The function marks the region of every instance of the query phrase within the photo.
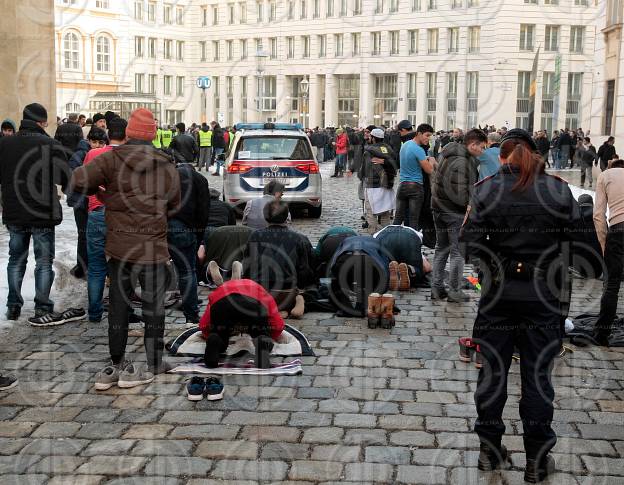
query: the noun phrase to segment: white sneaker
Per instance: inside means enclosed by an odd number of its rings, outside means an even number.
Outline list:
[[[215,261],[210,261],[208,265],[208,270],[210,277],[215,285],[220,286],[224,283],[223,278],[220,269],[218,265]]]
[[[231,280],[238,280],[242,279],[242,275],[243,269],[242,263],[238,261],[234,261],[232,265],[232,271]]]
[[[148,371],[145,366],[132,363],[128,363],[120,373],[117,384],[119,388],[130,388],[151,383],[154,379],[154,374]]]

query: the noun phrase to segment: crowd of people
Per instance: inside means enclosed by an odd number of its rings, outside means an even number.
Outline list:
[[[126,121],[111,111],[88,119],[74,114],[59,125],[53,138],[46,134],[48,112],[35,102],[25,107],[19,129],[9,119],[1,124],[0,171],[3,222],[9,233],[7,320],[19,320],[24,301],[20,293],[31,239],[35,256],[35,314],[27,320],[34,326],[52,326],[83,318],[98,324],[107,309],[110,361],[95,377],[95,389],[128,388],[148,383],[171,368],[164,358],[165,294],[172,286],[178,288],[186,323],[199,326],[206,340],[204,365],[216,368],[233,332],[247,332],[256,340],[256,366],[268,368],[270,348],[284,329],[284,317],[300,318],[309,306],[318,307],[324,279],[332,277],[331,290],[339,294],[345,272],[357,281],[357,272],[347,256],[365,254],[387,274],[387,285],[368,292],[362,313],[371,328],[393,328],[394,291],[406,291],[415,286],[430,286],[431,299],[459,303],[470,300],[464,289],[464,263],[471,262],[479,276],[481,295],[472,337],[478,343],[483,365],[475,396],[478,417],[475,428],[481,443],[479,469],[505,468],[509,458],[502,441],[507,375],[515,346],[521,351],[522,395],[520,406],[527,460],[525,480],[542,481],[555,467],[549,453],[556,441],[552,423],[554,392],[550,378],[552,363],[561,346],[569,285],[560,268],[565,244],[593,247],[605,270],[599,320],[590,342],[608,346],[624,267],[624,164],[616,155],[612,136],[597,151],[582,131],[560,130],[549,141],[545,133],[493,127],[437,132],[426,122],[415,127],[406,119],[391,129],[377,127],[307,130],[316,161],[335,160],[334,177],[357,175],[364,208],[363,237],[350,228],[331,228],[314,249],[307,236],[291,229],[289,206],[281,199],[286,188],[276,180],[266,185],[263,196],[248,203],[239,226],[233,210],[200,172],[214,164],[219,175],[225,153],[234,141],[234,129],[220,127],[218,123],[162,128],[149,110],[137,108]],[[59,186],[73,210],[77,231],[77,262],[70,272],[77,278],[86,278],[88,311],[73,307],[57,313],[49,294],[54,278],[55,228],[62,220]],[[593,224],[588,228],[566,182],[544,171],[551,158],[556,170],[576,162],[592,186],[591,165],[599,163],[603,172],[598,176]],[[136,317],[131,309],[135,300],[141,301],[147,367],[126,359],[129,323]],[[206,310],[200,318],[199,283],[212,288]],[[8,389],[18,382],[12,376],[0,376],[0,389]],[[422,245],[435,249],[431,264],[421,253]]]

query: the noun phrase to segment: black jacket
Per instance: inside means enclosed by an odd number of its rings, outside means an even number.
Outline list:
[[[598,151],[598,156],[601,162],[606,166],[609,161],[613,159],[616,153],[615,145],[610,145],[607,141],[603,145],[601,145]]]
[[[522,190],[511,190],[518,180],[519,168],[503,164],[498,173],[479,182],[475,187],[467,219],[462,229],[460,239],[467,244],[467,255],[479,258],[482,268],[482,299],[492,299],[528,301],[556,301],[563,286],[556,278],[562,273],[557,267],[562,249],[561,243],[585,237],[578,231],[582,224],[579,207],[566,182],[555,176],[544,174],[538,175],[533,184]],[[536,273],[535,268],[542,271]]]
[[[260,283],[266,290],[289,290],[295,288],[303,289],[315,282],[313,253],[310,241],[303,235],[280,225],[272,225],[267,228],[254,231],[250,236],[247,248],[244,269],[245,277]]]
[[[439,165],[433,175],[431,208],[438,211],[464,214],[469,203],[473,188],[478,179],[478,171],[479,161],[469,153],[465,145],[452,141],[443,148]]]
[[[78,149],[79,142],[84,139],[83,131],[79,124],[68,122],[59,125],[55,133],[54,138],[73,153]]]
[[[542,156],[546,156],[548,153],[550,149],[550,143],[547,137],[539,137],[535,139],[536,146],[537,144],[538,151]]]
[[[226,146],[223,129],[218,128],[214,128],[213,130],[212,143],[212,147],[215,148],[221,148],[225,150]]]
[[[562,132],[559,137],[558,142],[558,146],[556,147],[560,148],[567,145],[568,146],[572,147],[573,146],[573,142],[572,138],[568,133],[564,132]]]
[[[207,227],[218,227],[236,225],[236,213],[234,208],[230,205],[216,198],[211,198]]]
[[[2,193],[2,215],[4,224],[43,228],[54,227],[62,222],[62,210],[56,185],[60,185],[65,193],[71,176],[66,152],[60,142],[53,139],[33,121],[23,120],[16,135],[0,139],[0,181]]]
[[[185,134],[178,134],[172,141],[169,147],[177,163],[192,163],[199,154],[199,149],[196,141],[192,136]]]
[[[177,169],[180,180],[180,191],[181,195],[180,206],[176,209],[175,213],[171,214],[170,218],[180,220],[190,228],[202,234],[208,222],[210,207],[209,187],[207,179],[197,172],[191,164],[184,163],[177,165]]]
[[[364,181],[365,187],[370,188],[392,188],[397,171],[397,163],[395,153],[390,146],[383,142],[364,146],[363,160],[358,177]],[[384,164],[372,164],[372,158],[380,158],[384,160]]]

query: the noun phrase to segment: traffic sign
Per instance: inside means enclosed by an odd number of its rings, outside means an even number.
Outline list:
[[[208,76],[202,76],[197,78],[196,83],[197,87],[201,89],[209,89],[211,86],[211,78]]]

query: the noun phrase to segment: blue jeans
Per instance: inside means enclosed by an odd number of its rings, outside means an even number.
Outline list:
[[[22,284],[27,264],[31,236],[32,238],[36,264],[35,269],[35,311],[46,313],[53,311],[54,303],[49,297],[54,278],[53,263],[55,256],[55,228],[38,228],[7,225],[10,236],[9,247],[9,260],[7,266],[7,277],[9,290],[7,301],[7,308],[22,307],[24,303],[21,293]]]
[[[97,321],[101,320],[103,313],[103,307],[102,303],[106,277],[108,273],[107,262],[105,254],[106,233],[105,214],[105,209],[103,208],[98,210],[90,212],[88,216],[87,231],[87,251],[89,264],[87,271],[88,301],[89,300],[88,316],[90,321]]]
[[[197,277],[196,273],[197,241],[195,233],[185,224],[178,220],[174,219],[169,221],[168,226],[168,242],[171,256],[178,274],[178,283],[182,299],[182,309],[185,316],[189,319],[193,319],[197,318],[199,311],[197,292]]]
[[[218,160],[218,156],[224,152],[224,148],[215,148],[213,149],[214,153],[214,157],[216,161],[217,166],[216,170],[216,174],[219,174],[222,166],[223,166],[224,162],[220,160]]]
[[[337,175],[345,171],[346,167],[346,161],[347,155],[345,154],[338,154],[336,155],[335,164],[335,174]]]

